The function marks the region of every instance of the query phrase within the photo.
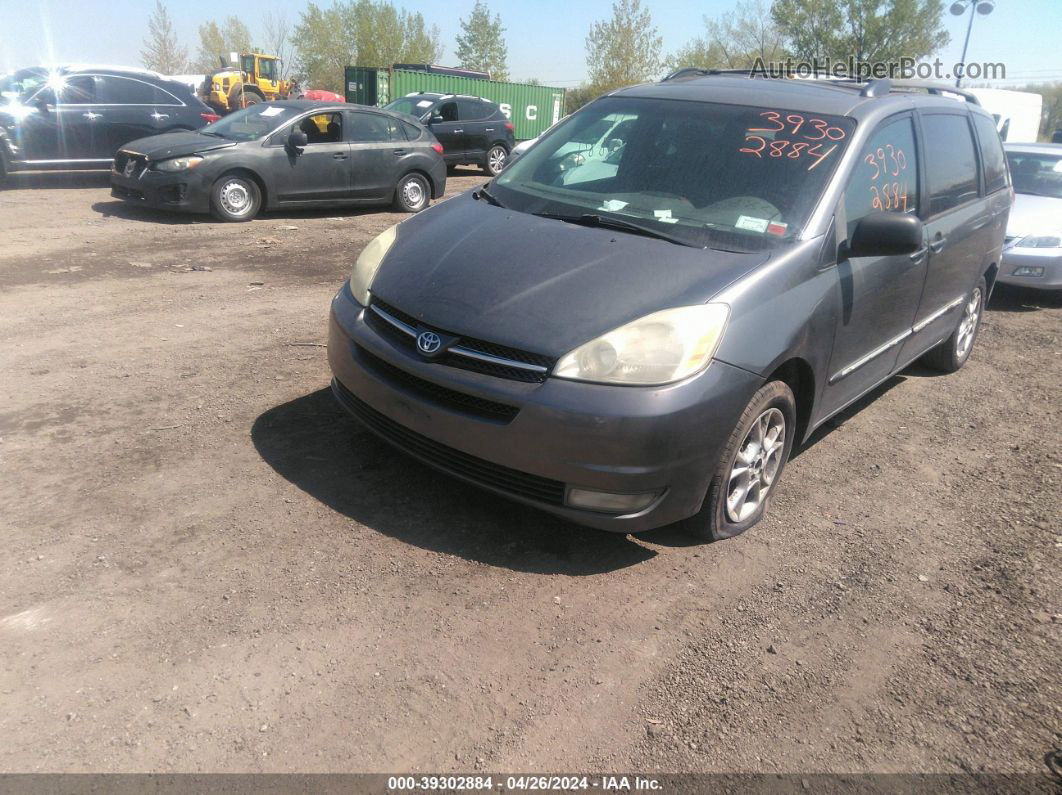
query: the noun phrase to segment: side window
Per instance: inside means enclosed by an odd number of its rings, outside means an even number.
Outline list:
[[[850,239],[858,222],[872,211],[917,212],[918,196],[917,155],[912,119],[907,117],[886,123],[875,132],[861,150],[859,159],[845,192],[845,213],[847,221],[847,234]]]
[[[1006,160],[1000,137],[992,120],[984,115],[974,114],[973,119],[978,138],[980,153],[985,172],[986,193],[991,193],[1006,187],[1007,179]]]
[[[410,123],[401,120],[400,124],[405,134],[405,138],[410,141],[418,140],[421,136],[421,129]]]
[[[458,106],[456,101],[450,101],[441,104],[435,111],[442,117],[443,121],[450,122],[455,122],[459,120],[458,111]]]
[[[462,98],[457,101],[458,106],[459,120],[464,121],[479,120],[485,118],[486,113],[482,103],[474,99],[466,99]]]
[[[261,77],[270,80],[276,80],[276,61],[265,59],[259,60],[259,73]]]
[[[929,199],[929,215],[940,213],[963,204],[978,196],[977,159],[969,123],[966,116],[951,114],[925,114],[922,118],[925,141],[925,157]]]
[[[75,75],[65,79],[59,93],[58,100],[59,104],[73,105],[92,104],[97,102],[95,77],[88,75]]]
[[[100,78],[100,93],[101,101],[108,104],[149,105],[156,104],[157,90],[153,85],[136,80],[112,76],[105,76]]]
[[[308,145],[327,143],[339,143],[343,141],[342,122],[342,114],[337,112],[320,114],[304,118],[299,124],[299,129],[306,134]]]
[[[392,139],[388,117],[373,113],[357,112],[350,113],[351,129],[348,139],[354,143],[384,142]]]

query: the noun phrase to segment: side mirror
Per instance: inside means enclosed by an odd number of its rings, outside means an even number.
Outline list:
[[[307,135],[303,130],[295,129],[290,134],[288,140],[288,148],[297,152],[299,150],[308,144],[308,139]]]
[[[428,121],[429,124],[441,123],[445,121],[441,114],[437,113],[433,113],[430,117]]]
[[[923,247],[923,224],[915,215],[877,211],[869,214],[859,221],[849,241],[847,253],[849,257],[894,256],[914,253]]]

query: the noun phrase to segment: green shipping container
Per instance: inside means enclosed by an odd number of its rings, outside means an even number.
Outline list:
[[[345,70],[345,97],[348,102],[373,106],[383,106],[393,100],[412,93],[424,92],[471,95],[497,103],[514,125],[514,133],[517,141],[537,137],[564,115],[565,89],[538,85],[501,82],[454,75],[404,69],[348,66]]]

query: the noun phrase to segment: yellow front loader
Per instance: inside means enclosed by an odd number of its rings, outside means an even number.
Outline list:
[[[288,98],[292,87],[292,82],[280,79],[281,63],[279,58],[258,53],[231,53],[228,65],[222,57],[222,69],[208,76],[200,88],[199,97],[221,115],[256,103]]]

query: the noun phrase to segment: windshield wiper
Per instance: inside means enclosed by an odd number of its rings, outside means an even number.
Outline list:
[[[486,186],[482,186],[478,191],[473,191],[472,198],[478,200],[482,199],[495,206],[502,208],[506,208],[503,204],[487,190]]]
[[[679,245],[696,248],[705,248],[683,238],[648,226],[609,216],[594,214],[569,215],[550,213],[533,213],[539,217],[548,218],[585,226],[613,229],[663,240]]]
[[[200,130],[200,134],[203,135],[215,137],[222,138],[227,140],[227,137],[218,132],[212,131],[204,131]]]

